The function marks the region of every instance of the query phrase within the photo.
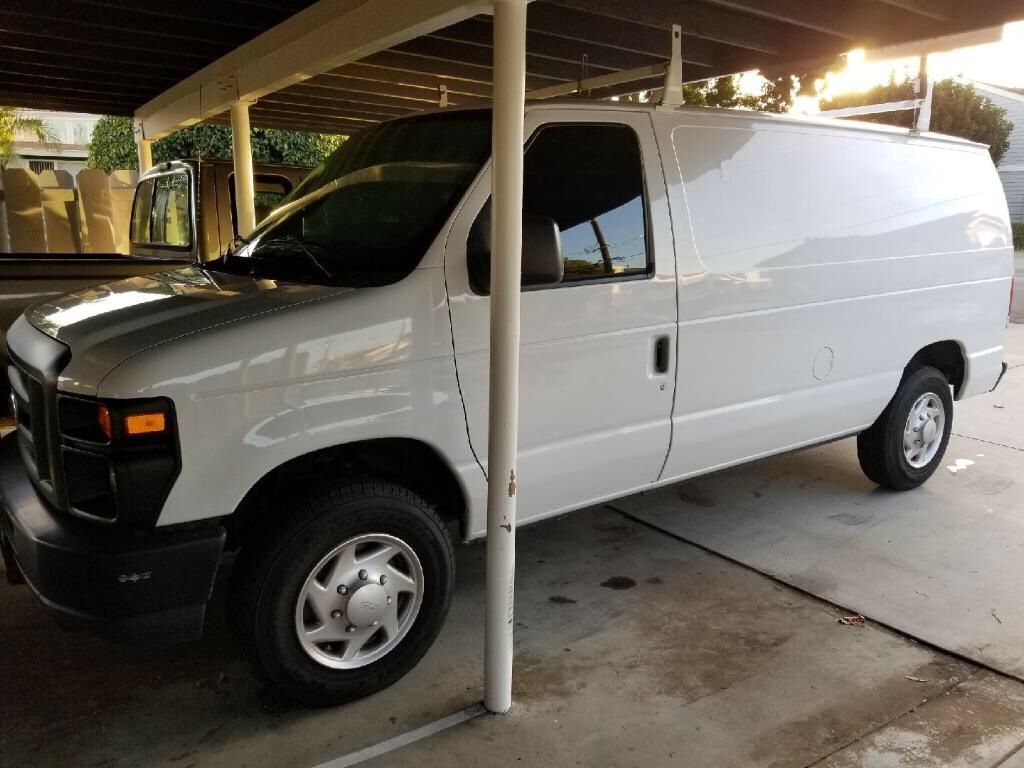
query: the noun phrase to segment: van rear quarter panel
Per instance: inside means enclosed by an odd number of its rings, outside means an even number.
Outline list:
[[[679,384],[673,416],[673,447],[662,478],[679,478],[860,430],[873,422],[894,393],[906,365],[917,350],[940,340],[955,340],[968,356],[967,379],[960,396],[988,391],[999,373],[1012,267],[1012,254],[1006,202],[987,151],[966,143],[858,128],[779,120],[770,117],[657,112],[653,117],[666,168],[679,268]]]

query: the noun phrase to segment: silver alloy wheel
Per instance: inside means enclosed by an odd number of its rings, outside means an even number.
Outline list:
[[[424,578],[421,564],[414,550],[399,538],[385,534],[368,534],[352,538],[335,547],[316,564],[307,577],[299,593],[295,613],[295,627],[301,647],[317,663],[336,669],[356,669],[375,662],[395,648],[413,625],[423,600]]]
[[[903,439],[904,454],[911,467],[919,469],[928,465],[936,455],[942,443],[946,417],[943,402],[937,394],[925,393],[919,397],[910,410],[906,423]]]

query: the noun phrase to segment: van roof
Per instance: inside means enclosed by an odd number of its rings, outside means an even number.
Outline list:
[[[602,109],[610,111],[664,112],[680,115],[691,114],[718,119],[771,120],[793,125],[810,126],[835,130],[854,131],[900,137],[910,136],[907,128],[863,121],[782,113],[770,113],[744,109],[694,106],[664,107],[651,103],[644,104],[632,102],[567,98],[534,100],[526,102],[527,110],[546,109]],[[988,145],[959,137],[933,132],[914,134],[914,139],[924,139],[987,151]],[[419,115],[459,111],[490,111],[490,107],[477,104],[429,109],[412,115],[395,118],[400,120]]]
[[[640,111],[648,112],[663,111],[680,115],[685,114],[699,115],[703,117],[776,121],[794,125],[816,126],[834,130],[852,130],[894,136],[908,136],[908,129],[900,127],[865,121],[783,113],[769,113],[745,109],[695,106],[662,107],[656,104],[641,104],[629,102],[591,101],[580,99],[546,99],[542,101],[527,101],[527,109],[548,108],[577,108]],[[915,138],[924,138],[987,150],[987,145],[959,137],[932,132],[915,133]]]

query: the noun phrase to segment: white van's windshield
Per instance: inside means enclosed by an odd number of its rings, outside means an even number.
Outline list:
[[[482,110],[428,115],[386,123],[356,134],[306,177],[250,237],[223,258],[209,264],[211,269],[281,280],[351,286],[382,285],[399,280],[412,271],[490,153],[490,113]]]

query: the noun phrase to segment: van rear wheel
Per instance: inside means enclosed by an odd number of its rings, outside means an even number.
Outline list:
[[[380,481],[362,480],[339,485],[308,497],[278,527],[267,532],[240,555],[232,589],[235,624],[244,653],[262,679],[275,691],[310,706],[331,706],[359,698],[391,685],[415,666],[435,640],[450,606],[454,580],[454,547],[443,522],[421,498],[397,485]]]
[[[952,425],[953,403],[948,381],[941,372],[931,366],[924,366],[907,373],[889,404],[873,425],[859,435],[857,440],[858,456],[862,470],[869,479],[883,487],[895,490],[910,490],[923,484],[935,471],[941,463],[948,443]]]

